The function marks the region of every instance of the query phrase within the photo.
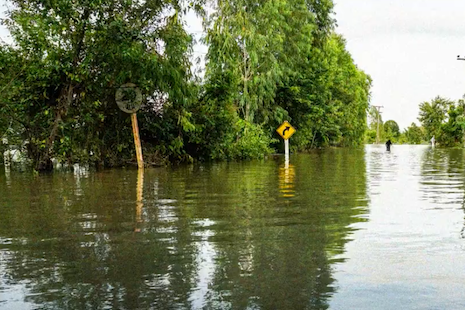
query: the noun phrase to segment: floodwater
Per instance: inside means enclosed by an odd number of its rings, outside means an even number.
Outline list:
[[[143,174],[134,169],[125,169],[91,172],[84,169],[38,176],[0,169],[0,309],[371,309],[465,309],[465,274],[464,175],[465,151],[460,149],[432,149],[428,146],[394,146],[387,153],[383,146],[367,146],[361,150],[332,149],[291,156],[290,166],[285,166],[282,157],[263,161],[209,164],[168,168],[146,169]]]

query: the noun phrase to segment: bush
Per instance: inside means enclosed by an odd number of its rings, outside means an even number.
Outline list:
[[[266,134],[261,126],[247,122],[239,118],[235,125],[237,134],[236,140],[231,143],[227,155],[228,159],[254,159],[263,158],[267,155],[271,154],[274,150],[269,146],[274,141],[270,136]]]

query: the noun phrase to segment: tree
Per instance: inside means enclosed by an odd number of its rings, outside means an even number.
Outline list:
[[[407,143],[412,144],[418,144],[422,143],[423,140],[424,142],[424,134],[421,128],[417,126],[413,121],[412,123],[406,130],[404,134]]]
[[[461,128],[462,134],[462,142],[465,143],[465,101],[463,98],[458,100],[458,105],[462,111],[462,114],[458,115],[457,114],[456,121],[457,125]]]
[[[283,120],[290,120],[298,129],[292,144],[295,150],[331,145],[356,146],[362,143],[367,127],[366,112],[370,98],[371,78],[355,65],[343,37],[334,32],[333,0],[241,0],[235,1],[215,0],[211,18],[205,18],[206,42],[209,46],[205,79],[202,83],[191,75],[189,57],[193,40],[183,29],[183,14],[187,8],[183,0],[140,1],[86,0],[66,1],[12,0],[14,6],[6,21],[15,42],[14,46],[0,45],[0,85],[6,90],[0,94],[0,130],[11,124],[13,130],[8,134],[27,144],[28,156],[37,170],[51,169],[51,157],[67,163],[84,162],[107,166],[121,165],[134,159],[129,117],[117,109],[114,100],[115,91],[122,84],[129,82],[136,83],[146,97],[139,114],[139,126],[145,154],[149,157],[148,162],[204,160],[226,158],[260,158],[271,152],[275,129]],[[202,0],[188,4],[200,12]]]
[[[462,140],[463,136],[463,123],[464,107],[464,103],[461,99],[457,104],[452,102],[448,107],[447,116],[446,120],[441,126],[441,134],[439,138],[440,143],[444,146],[456,146],[460,144]]]
[[[384,128],[385,138],[385,139],[389,139],[393,141],[396,141],[400,134],[400,132],[398,124],[393,120],[390,120],[385,122],[383,128]]]
[[[284,34],[283,29],[286,25],[285,16],[289,9],[285,1],[273,1],[259,2],[251,0],[228,1],[216,0],[216,9],[207,25],[207,34],[206,41],[209,45],[209,51],[207,57],[207,79],[213,82],[222,71],[230,71],[235,77],[233,86],[236,92],[235,101],[241,115],[247,122],[253,123],[258,111],[271,102],[274,97],[276,84],[280,82],[283,73],[282,64],[280,58],[283,51]]]
[[[356,67],[352,58],[345,48],[345,40],[340,36],[333,33],[322,47],[312,46],[312,52],[309,56],[309,64],[299,72],[299,76],[294,77],[280,87],[277,96],[277,101],[289,114],[299,129],[293,139],[298,149],[303,149],[327,145],[354,146],[362,144],[367,126],[366,112],[370,98],[369,91],[371,84],[371,78]]]
[[[420,114],[419,118],[426,132],[426,139],[429,140],[434,136],[438,144],[445,146],[455,146],[460,144],[463,140],[465,131],[464,112],[465,103],[462,99],[457,102],[437,97],[430,102],[423,102],[420,106]]]
[[[158,92],[169,98],[169,107],[179,120],[184,115],[183,106],[189,96],[186,85],[190,77],[188,55],[192,40],[184,31],[181,22],[182,7],[178,1],[146,1],[142,2],[105,0],[100,1],[82,0],[75,1],[59,0],[50,1],[28,0],[13,0],[14,7],[6,21],[15,43],[14,47],[2,46],[0,62],[2,84],[8,86],[1,96],[0,110],[20,125],[22,141],[28,141],[28,152],[37,170],[50,169],[50,157],[59,156],[70,161],[94,158],[98,161],[126,158],[132,152],[130,131],[122,130],[121,125],[128,125],[128,117],[118,111],[114,103],[114,94],[116,87],[129,81],[135,83],[148,95]]]
[[[369,121],[368,130],[366,134],[366,138],[365,138],[367,143],[375,143],[379,140],[379,141],[383,141],[385,138],[385,132],[383,123],[382,116],[377,108],[373,106],[371,106],[368,110],[368,115]]]
[[[292,121],[299,129],[294,139],[294,147],[301,149],[329,144],[344,145],[356,145],[362,143],[366,125],[366,117],[365,112],[368,105],[370,78],[355,66],[342,37],[333,33],[334,21],[331,17],[333,6],[332,1],[314,1],[298,0],[261,2],[250,0],[243,0],[234,2],[217,0],[215,13],[206,25],[207,31],[206,41],[209,45],[206,80],[206,85],[215,85],[223,89],[224,76],[228,76],[228,87],[231,91],[232,107],[236,109],[240,117],[249,123],[257,123],[271,133],[285,119]]]
[[[449,109],[449,105],[453,105],[452,101],[442,98],[438,96],[430,102],[424,102],[420,104],[419,109],[420,109],[419,118],[418,118],[426,132],[426,137],[428,140],[435,136],[435,139],[440,143],[440,138],[442,133],[441,126],[446,120],[447,115],[446,114]]]

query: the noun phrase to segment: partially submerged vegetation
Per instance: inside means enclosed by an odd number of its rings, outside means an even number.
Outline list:
[[[0,45],[0,133],[13,144],[24,146],[28,158],[36,170],[49,170],[51,157],[66,163],[85,163],[102,166],[117,166],[134,160],[134,150],[129,116],[118,110],[114,97],[115,91],[119,85],[129,82],[137,84],[146,97],[138,116],[144,155],[148,163],[222,159],[262,158],[279,146],[275,129],[283,120],[288,120],[298,129],[292,140],[292,148],[296,151],[325,146],[356,146],[364,144],[371,79],[355,65],[345,46],[344,38],[336,33],[332,0],[237,1],[144,1],[86,0],[68,1],[10,0],[13,8],[4,22],[10,31],[14,43]],[[205,34],[204,43],[208,46],[204,79],[193,76],[190,59],[194,43],[192,37],[185,31],[186,13],[189,9],[203,16]],[[207,16],[202,8],[207,4],[214,11]]]

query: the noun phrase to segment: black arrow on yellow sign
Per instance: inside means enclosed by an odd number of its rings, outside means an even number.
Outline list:
[[[285,126],[287,127],[283,130],[282,135],[283,136],[285,136],[285,132],[290,130],[290,127],[289,126]]]
[[[290,125],[287,121],[284,121],[276,130],[277,133],[285,140],[289,139],[295,132],[296,130],[292,127],[291,123]]]

